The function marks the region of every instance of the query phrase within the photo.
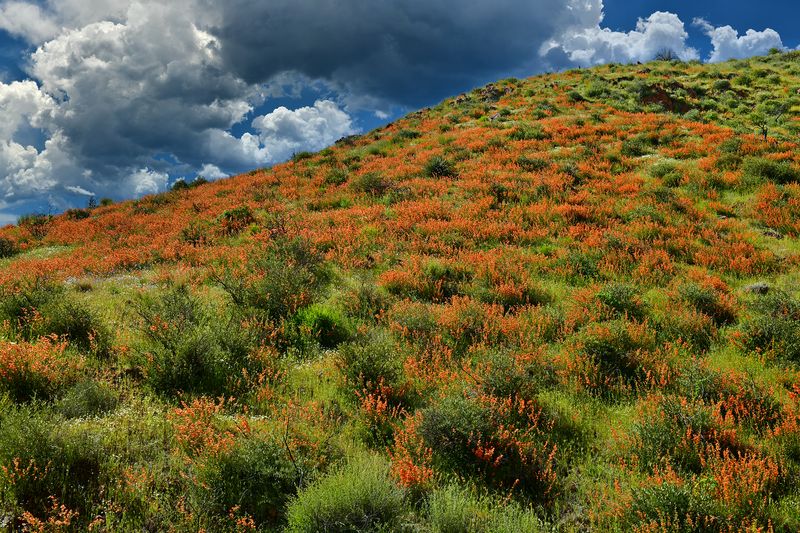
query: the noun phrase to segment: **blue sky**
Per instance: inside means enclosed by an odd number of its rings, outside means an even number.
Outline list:
[[[282,161],[298,151],[320,149],[344,135],[367,131],[411,111],[496,79],[608,62],[648,61],[662,48],[670,48],[685,60],[717,61],[766,53],[771,47],[796,48],[800,42],[800,5],[793,2],[562,0],[407,0],[341,0],[224,0],[0,0],[0,159],[0,224],[14,221],[19,214],[56,211],[86,204],[90,196],[123,199],[166,190],[175,179],[202,175],[213,179]]]

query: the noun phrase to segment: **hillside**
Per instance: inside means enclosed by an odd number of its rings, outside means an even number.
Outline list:
[[[167,531],[283,530],[298,531],[799,531],[800,527],[800,196],[800,52],[711,65],[673,62],[607,66],[495,83],[410,115],[387,126],[275,167],[119,204],[70,211],[57,217],[31,216],[0,232],[0,525],[34,530]]]

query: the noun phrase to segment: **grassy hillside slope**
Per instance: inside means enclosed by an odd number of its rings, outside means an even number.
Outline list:
[[[142,199],[49,217],[33,216],[0,231],[0,524],[9,528],[116,531],[278,530],[301,531],[800,531],[800,150],[800,54],[790,53],[713,65],[656,62],[644,65],[612,65],[492,84],[410,115],[386,127],[272,168]]]

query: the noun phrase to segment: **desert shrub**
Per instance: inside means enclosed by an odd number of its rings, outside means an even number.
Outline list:
[[[517,164],[523,171],[530,172],[534,172],[542,170],[549,167],[550,164],[547,160],[539,158],[532,158],[524,156],[520,156],[517,160]]]
[[[514,503],[503,503],[494,498],[475,495],[465,488],[452,484],[434,491],[427,500],[427,523],[434,533],[533,533],[546,530],[544,525],[532,510],[524,508]]]
[[[181,241],[196,247],[210,244],[213,240],[211,224],[205,220],[191,220],[188,225],[181,230],[180,237]]]
[[[509,139],[516,141],[543,140],[549,137],[544,131],[540,125],[536,124],[524,124],[526,125],[521,125],[514,129],[509,135]]]
[[[352,460],[348,465],[305,488],[289,506],[287,531],[294,533],[341,532],[364,532],[400,530],[401,517],[407,513],[406,497],[403,489],[396,485],[389,475],[389,464],[379,457],[367,457]]]
[[[617,317],[638,320],[642,320],[646,317],[647,311],[638,290],[635,286],[625,283],[619,282],[615,282],[603,286],[597,295],[598,300],[613,311]]]
[[[410,129],[402,129],[396,133],[392,141],[398,143],[408,140],[418,139],[422,135],[419,131]]]
[[[603,375],[631,381],[641,376],[641,352],[654,348],[654,339],[650,332],[625,320],[614,320],[599,324],[591,324],[580,334],[579,345],[588,358],[594,363]]]
[[[13,343],[0,340],[0,391],[7,393],[15,402],[26,402],[34,399],[47,400],[55,396],[61,391],[79,378],[83,361],[66,351],[66,344],[49,338],[43,338],[33,344],[24,341]]]
[[[710,287],[704,286],[694,283],[688,283],[680,286],[679,291],[683,299],[698,311],[710,317],[717,326],[727,325],[736,322],[736,312],[731,303],[722,294]]]
[[[344,184],[348,178],[348,172],[344,169],[336,168],[329,171],[326,175],[323,182],[327,185],[333,185],[335,186]]]
[[[254,314],[259,318],[276,324],[292,316],[301,308],[310,305],[330,280],[331,274],[320,253],[303,240],[279,237],[268,245],[254,250],[243,264],[228,265],[212,274],[212,278],[228,293],[234,303],[246,314]]]
[[[139,348],[139,362],[149,385],[158,392],[166,394],[175,394],[179,392],[217,394],[234,391],[234,385],[244,370],[255,376],[261,367],[257,359],[250,356],[255,344],[249,331],[242,328],[241,323],[233,317],[210,311],[201,305],[185,286],[177,286],[154,294],[143,294],[131,304],[138,317],[138,327],[145,340]]]
[[[743,324],[742,328],[744,345],[747,349],[762,352],[771,351],[777,355],[793,361],[800,361],[800,302],[785,292],[774,290],[767,294],[759,297],[752,304],[754,315]]]
[[[650,175],[656,178],[661,179],[665,186],[670,187],[676,187],[680,185],[682,180],[682,175],[675,162],[663,161],[650,167],[649,172]]]
[[[324,348],[333,348],[351,338],[353,334],[351,325],[348,320],[340,310],[329,306],[318,304],[312,304],[311,306],[301,309],[296,316],[296,321],[301,328],[307,330],[316,341]]]
[[[11,512],[12,521],[19,518],[23,511],[31,513],[35,518],[44,519],[52,507],[52,497],[69,510],[87,518],[103,481],[102,474],[103,454],[97,439],[91,434],[79,428],[59,425],[58,421],[48,417],[31,408],[4,409],[0,425],[0,502],[6,512]]]
[[[369,334],[362,336],[354,341],[343,344],[339,346],[337,363],[345,378],[346,386],[352,394],[357,395],[363,392],[379,392],[383,394],[397,392],[402,380],[402,360],[399,348],[392,338],[387,332],[380,330],[372,330]]]
[[[424,174],[429,177],[436,178],[453,178],[457,176],[457,172],[453,163],[453,162],[440,156],[435,156],[426,162],[424,169]]]
[[[236,235],[242,232],[246,227],[255,222],[255,218],[250,208],[246,206],[241,206],[236,208],[225,211],[219,218],[220,231],[223,235],[230,236]]]
[[[30,234],[36,239],[40,239],[47,235],[53,218],[51,215],[39,214],[27,214],[19,217],[18,221],[18,225],[23,228],[27,229]]]
[[[354,287],[350,287],[344,296],[344,302],[345,308],[349,316],[359,319],[369,321],[373,321],[381,314],[389,308],[391,303],[391,297],[383,288],[371,282],[362,279],[357,281]]]
[[[769,159],[757,157],[751,157],[745,159],[743,163],[743,176],[747,183],[759,183],[765,180],[773,181],[779,184],[785,184],[800,181],[800,170],[789,162],[785,161],[774,161]]]
[[[394,305],[389,311],[387,315],[387,319],[392,328],[403,336],[418,340],[429,340],[435,335],[437,328],[437,323],[436,318],[429,306],[423,303],[409,300],[404,300]]]
[[[625,156],[632,157],[639,157],[650,154],[654,145],[651,139],[646,136],[640,135],[625,139],[622,143],[620,153]]]
[[[302,152],[297,152],[293,154],[291,160],[296,163],[302,161],[310,159],[314,157],[314,153],[307,151],[300,151]]]
[[[107,355],[111,347],[111,333],[96,313],[85,304],[66,291],[65,287],[41,278],[35,278],[7,291],[0,301],[0,323],[5,322],[12,336],[30,341],[46,335],[64,336],[70,344],[85,352],[101,356]]]
[[[505,280],[513,283],[504,282],[494,283],[490,280],[483,277],[478,282],[473,293],[476,298],[483,302],[502,305],[504,309],[510,310],[533,305],[545,305],[552,302],[553,298],[549,291],[537,283],[529,280]]]
[[[472,399],[455,395],[446,397],[422,411],[420,424],[418,430],[426,446],[432,449],[434,461],[441,467],[461,475],[479,479],[494,487],[505,488],[515,487],[533,500],[543,503],[547,501],[555,485],[554,459],[555,451],[550,441],[551,422],[542,418],[541,410],[520,410],[498,401],[478,398]]]
[[[107,384],[93,380],[85,380],[77,383],[68,389],[63,396],[55,405],[55,410],[66,418],[86,418],[104,415],[116,409],[119,402],[118,393]]]
[[[677,397],[670,396],[661,399],[658,403],[656,411],[647,413],[642,420],[635,422],[633,426],[634,443],[632,451],[636,456],[642,469],[649,470],[667,463],[682,472],[700,473],[706,460],[711,456],[721,453],[726,450],[735,452],[741,446],[734,440],[732,435],[722,430],[711,407],[699,401],[690,401]]]
[[[256,436],[238,439],[229,450],[199,459],[197,471],[191,485],[191,493],[195,506],[200,513],[219,517],[226,516],[232,508],[238,507],[238,512],[250,516],[260,525],[278,523],[284,516],[286,504],[292,498],[301,479],[300,472],[282,445]]]
[[[379,197],[386,193],[392,186],[392,183],[379,172],[369,172],[358,176],[351,181],[351,185],[354,190],[375,197]]]
[[[0,237],[0,259],[10,257],[14,255],[18,252],[18,248],[16,242],[9,238],[5,237]]]
[[[676,305],[670,305],[667,309],[660,311],[654,318],[654,323],[657,333],[657,337],[660,342],[674,342],[679,341],[686,344],[699,351],[707,351],[716,337],[717,330],[711,317],[692,308]]]
[[[481,357],[482,364],[480,373],[481,389],[488,395],[500,398],[521,398],[527,400],[535,398],[539,390],[555,385],[557,381],[555,369],[537,358],[529,358],[508,353],[504,351],[491,349]]]

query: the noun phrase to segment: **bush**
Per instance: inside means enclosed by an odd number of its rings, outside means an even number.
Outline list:
[[[453,178],[457,176],[457,172],[454,164],[450,161],[440,156],[435,156],[426,163],[424,168],[424,172],[426,176],[434,178]]]
[[[119,402],[118,394],[108,384],[91,380],[75,383],[55,405],[56,411],[67,418],[86,418],[104,415],[116,409]]]
[[[312,248],[303,240],[278,237],[270,244],[251,253],[244,264],[230,265],[226,268],[213,274],[212,279],[221,285],[242,312],[274,324],[278,324],[291,317],[301,308],[310,305],[330,280],[331,274],[320,253]]]
[[[65,336],[70,344],[85,352],[105,357],[111,349],[111,334],[93,310],[67,292],[64,287],[41,278],[37,278],[23,284],[15,290],[9,291],[0,301],[0,323],[5,321],[13,336],[30,341],[49,335]]]
[[[672,162],[662,161],[650,167],[649,172],[651,176],[662,180],[663,184],[668,187],[676,187],[680,185],[682,180],[682,176],[676,164]]]
[[[41,239],[46,236],[50,228],[51,222],[53,217],[51,215],[39,214],[27,214],[19,217],[18,221],[18,225],[23,228],[27,229],[32,236],[37,239]]]
[[[10,512],[18,517],[25,511],[40,519],[46,518],[52,506],[52,497],[71,511],[78,512],[81,517],[89,518],[93,503],[103,483],[102,472],[103,454],[95,437],[79,427],[62,426],[54,419],[46,418],[34,409],[5,409],[0,420],[0,475],[0,492],[4,513]]]
[[[800,302],[783,292],[775,290],[765,295],[758,297],[752,305],[756,315],[743,324],[743,332],[744,344],[747,349],[760,352],[771,351],[777,355],[796,362],[800,362]]]
[[[347,466],[319,480],[299,493],[288,509],[288,531],[293,533],[342,532],[367,532],[400,530],[399,525],[401,518],[407,511],[405,493],[389,476],[389,464],[376,456],[351,461]]]
[[[684,299],[698,311],[710,317],[717,326],[727,325],[736,322],[736,314],[730,303],[725,301],[722,296],[712,288],[708,287],[703,287],[694,283],[689,283],[679,287],[679,292]]]
[[[259,361],[249,356],[255,344],[248,331],[244,330],[238,320],[206,310],[185,286],[178,286],[157,294],[142,294],[132,305],[139,318],[139,329],[145,339],[139,349],[141,355],[140,363],[143,368],[146,380],[155,391],[166,394],[185,392],[217,395],[235,391],[234,386],[244,371],[256,376],[261,369]]]
[[[388,391],[398,388],[402,379],[402,360],[399,356],[398,347],[389,334],[379,330],[374,330],[368,335],[362,337],[355,341],[340,345],[338,352],[338,365],[345,378],[347,386],[353,394],[359,394],[365,391],[372,392],[381,390]]]
[[[549,167],[550,164],[547,160],[539,158],[531,158],[524,156],[520,156],[517,160],[517,164],[523,171],[530,172],[534,172],[542,170]]]
[[[351,326],[346,318],[339,310],[318,304],[314,304],[299,311],[296,316],[297,321],[301,328],[305,328],[320,345],[325,348],[334,348],[338,345],[350,339],[353,334]]]
[[[327,173],[323,182],[327,185],[331,185],[336,186],[344,184],[348,178],[348,174],[346,170],[336,168]]]
[[[548,138],[548,135],[545,133],[540,125],[536,124],[537,125],[522,125],[518,127],[509,134],[509,139],[516,141],[541,140]]]
[[[230,450],[198,460],[199,466],[191,487],[192,495],[197,509],[202,513],[212,516],[226,516],[233,507],[238,507],[238,512],[247,514],[259,524],[274,524],[283,518],[286,505],[295,492],[300,479],[300,473],[281,445],[254,437],[248,437],[238,441]]]
[[[642,301],[637,288],[627,283],[616,282],[604,286],[597,294],[598,300],[613,311],[620,318],[628,318],[636,320],[643,320],[646,315],[646,309]]]
[[[532,510],[523,508],[513,503],[503,503],[490,497],[482,497],[471,494],[467,489],[454,485],[449,485],[433,492],[427,502],[427,521],[433,533],[532,533],[545,531],[544,525]]]
[[[605,376],[621,377],[628,381],[640,377],[641,365],[640,351],[651,349],[654,345],[654,341],[647,332],[643,332],[625,320],[616,320],[600,324],[590,324],[581,335],[580,343],[584,352],[598,367]]]
[[[743,167],[744,176],[747,182],[752,183],[759,183],[766,179],[781,184],[793,183],[800,181],[800,170],[789,162],[783,161],[779,162],[764,158],[751,157],[744,160]]]
[[[233,236],[242,232],[246,227],[256,221],[250,208],[246,206],[239,207],[226,211],[219,217],[220,231],[224,235],[229,236]]]
[[[14,255],[18,252],[18,249],[15,241],[5,237],[0,237],[0,259],[10,257]]]
[[[356,177],[352,182],[352,187],[355,191],[367,194],[374,197],[379,197],[386,193],[391,187],[393,184],[378,172],[369,172]]]

